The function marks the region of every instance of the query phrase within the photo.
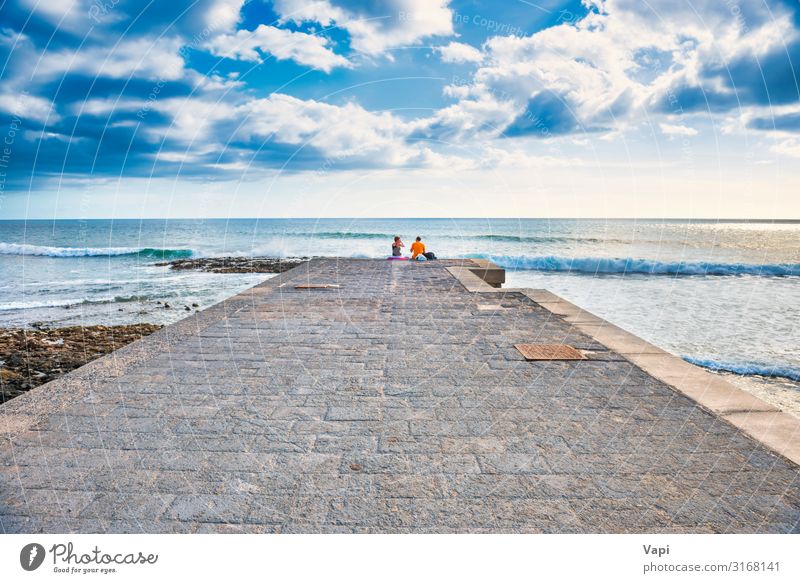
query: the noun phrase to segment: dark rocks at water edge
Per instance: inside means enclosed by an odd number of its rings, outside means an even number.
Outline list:
[[[293,268],[309,259],[308,257],[290,258],[250,257],[218,257],[210,258],[184,259],[155,263],[159,266],[167,266],[175,270],[196,270],[215,273],[281,273]]]
[[[59,377],[91,361],[156,331],[163,326],[145,323],[128,325],[108,326],[101,325],[30,329],[22,328],[0,328],[0,402],[4,402],[29,390]]]

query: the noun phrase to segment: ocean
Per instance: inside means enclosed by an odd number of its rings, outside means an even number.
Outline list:
[[[417,234],[440,257],[485,257],[507,268],[507,286],[545,288],[695,364],[728,374],[739,385],[800,410],[800,221],[745,222],[739,221],[519,219],[238,219],[234,220],[100,220],[0,221],[0,326],[115,324],[141,322],[170,323],[196,309],[206,307],[270,277],[264,274],[215,274],[172,270],[154,263],[178,258],[231,255],[285,257],[317,256],[382,257],[389,255],[392,236],[400,235],[408,248]]]

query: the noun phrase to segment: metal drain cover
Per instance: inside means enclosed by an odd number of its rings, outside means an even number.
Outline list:
[[[572,346],[560,344],[518,344],[514,347],[524,356],[526,360],[586,360],[587,358],[579,351]]]

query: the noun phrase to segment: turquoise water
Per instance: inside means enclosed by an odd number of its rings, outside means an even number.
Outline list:
[[[439,257],[485,256],[508,268],[508,285],[547,288],[679,355],[708,368],[775,379],[796,389],[800,376],[800,222],[740,222],[633,220],[369,219],[239,220],[0,221],[0,326],[24,326],[39,321],[55,325],[86,323],[171,322],[184,316],[193,303],[203,308],[269,277],[265,275],[176,272],[153,264],[162,259],[224,255],[385,257],[393,236],[400,235],[408,246],[418,234]]]

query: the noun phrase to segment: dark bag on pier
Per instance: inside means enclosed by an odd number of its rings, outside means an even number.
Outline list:
[[[435,260],[437,259],[434,253],[432,252],[427,252],[423,254],[428,260]]]

